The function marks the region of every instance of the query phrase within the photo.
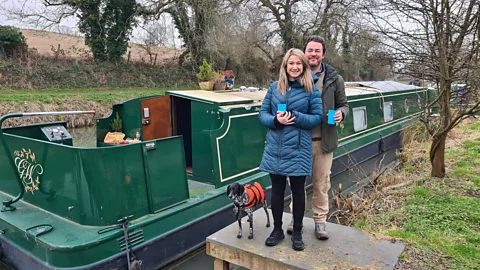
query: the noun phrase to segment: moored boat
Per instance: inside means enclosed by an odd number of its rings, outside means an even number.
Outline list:
[[[135,99],[114,105],[110,117],[97,120],[97,147],[75,147],[64,122],[43,123],[15,128],[3,128],[0,137],[2,141],[0,152],[0,199],[4,202],[0,215],[0,239],[2,259],[17,269],[157,269],[184,256],[203,245],[206,237],[234,221],[231,202],[225,194],[227,185],[233,182],[247,183],[257,181],[265,187],[268,199],[270,181],[268,175],[258,170],[265,142],[266,129],[258,120],[258,112],[266,91],[234,91],[216,92],[196,91],[170,91],[164,96],[155,96]],[[335,176],[391,149],[400,148],[401,131],[403,126],[421,113],[421,104],[432,97],[428,89],[391,82],[361,82],[345,84],[350,107],[350,115],[338,129],[340,138],[332,169],[332,187],[336,186]],[[140,141],[130,140],[128,144],[116,144],[104,143],[117,114],[122,123],[122,133],[131,138],[140,137]],[[24,113],[4,115],[0,120],[0,125],[6,118],[91,112],[53,112],[49,113]],[[352,182],[342,184],[345,190],[356,185]]]

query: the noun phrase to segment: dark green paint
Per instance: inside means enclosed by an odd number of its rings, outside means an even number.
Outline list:
[[[75,267],[88,265],[117,254],[121,251],[117,238],[123,236],[122,230],[112,231],[101,235],[96,232],[104,227],[81,226],[73,224],[64,219],[49,214],[34,206],[26,204],[20,201],[18,205],[23,211],[17,213],[21,213],[21,219],[13,212],[8,215],[0,212],[0,228],[5,228],[6,232],[3,237],[14,243],[41,260],[55,267]],[[143,230],[144,242],[154,238],[160,237],[168,232],[217,210],[221,207],[232,203],[225,195],[225,188],[215,189],[204,194],[188,200],[184,203],[156,214],[146,215],[131,222],[130,233],[139,229]],[[36,238],[30,236],[26,237],[23,230],[37,225],[39,221],[46,222],[54,228],[51,232]],[[245,183],[256,181],[265,186],[270,186],[268,175],[261,173],[245,178],[240,182]],[[6,198],[1,193],[0,199]],[[13,222],[16,226],[9,226]],[[21,227],[20,231],[14,227]]]
[[[383,102],[392,102],[392,107],[394,116],[392,122],[402,118],[421,111],[420,110],[418,100],[419,96],[422,102],[426,97],[424,92],[420,93],[413,91],[407,91],[402,95],[398,97],[398,92],[385,93],[379,94],[362,95],[355,97],[349,97],[350,115],[344,122],[344,128],[338,127],[339,137],[342,138],[355,134],[353,123],[353,109],[356,108],[365,106],[367,109],[367,130],[385,124],[383,112]],[[408,104],[408,112],[407,112],[405,104]]]
[[[215,154],[214,158],[216,186],[218,187],[222,186],[256,172],[261,160],[265,143],[265,138],[267,130],[258,119],[258,112],[254,109],[237,108],[232,110],[228,113],[224,113],[224,120],[222,126],[218,129],[211,132],[211,144],[212,150]],[[220,151],[220,159],[218,158],[217,149]]]
[[[116,117],[117,112],[122,122],[122,131],[125,135],[125,138],[130,138],[135,139],[136,131],[138,130],[142,131],[142,109],[141,102],[142,100],[159,96],[152,96],[150,97],[146,97],[129,100],[124,102],[113,105],[112,112],[110,116],[101,119],[97,119],[97,146],[104,146],[100,144],[104,140],[105,136],[108,132],[113,132],[111,125],[112,122]],[[143,135],[140,131],[141,139],[143,139]]]
[[[191,106],[192,128],[192,167],[193,169],[192,174],[201,179],[205,179],[206,182],[214,184],[215,182],[213,167],[213,163],[215,158],[211,148],[211,143],[212,139],[210,135],[210,130],[217,129],[222,123],[223,119],[218,112],[218,106],[211,104],[193,101],[192,102]]]
[[[39,190],[25,193],[24,200],[48,211],[83,225],[101,226],[115,224],[117,220],[125,215],[142,216],[188,198],[188,191],[183,152],[183,145],[181,138],[177,137],[122,146],[116,146],[97,148],[77,148],[25,138],[13,135],[6,135],[5,138],[12,152],[22,149],[30,149],[36,156],[36,164],[40,164],[43,168],[43,173],[40,177]],[[15,179],[10,177],[14,175],[11,167],[7,162],[0,164],[1,172],[7,172],[8,178],[2,177],[0,184],[0,189],[12,195],[18,193],[18,187],[14,188]],[[156,149],[143,152],[145,145],[154,142],[158,144]],[[149,176],[147,180],[144,168],[145,162],[149,165]],[[147,183],[155,188],[147,197]],[[167,198],[167,189],[171,192]]]
[[[185,161],[182,138],[180,137],[174,137],[170,138],[153,141],[143,144],[143,150],[145,162],[145,168],[147,177],[146,181],[150,200],[150,214],[169,207],[175,204],[183,201],[189,198],[187,177],[185,168]],[[148,150],[147,149],[150,144],[155,144],[155,148]]]
[[[221,104],[198,99],[191,99],[192,173],[188,179],[213,184],[217,189],[207,188],[190,198],[187,178],[184,147],[182,137],[173,137],[121,146],[102,145],[104,137],[110,130],[110,123],[117,111],[122,119],[125,134],[130,138],[141,125],[141,98],[113,106],[112,116],[97,121],[98,148],[80,148],[52,143],[35,136],[41,133],[42,125],[30,126],[22,131],[12,129],[3,137],[10,148],[10,156],[17,150],[25,148],[35,152],[37,164],[43,165],[44,171],[40,179],[39,190],[25,193],[24,198],[15,204],[17,211],[0,213],[0,229],[6,229],[2,238],[13,243],[29,254],[54,267],[84,267],[120,254],[119,240],[123,235],[121,230],[98,234],[107,225],[117,224],[117,220],[127,215],[133,215],[130,229],[130,233],[143,233],[144,242],[158,238],[179,227],[201,218],[231,203],[225,194],[226,185],[234,181],[245,183],[258,181],[265,187],[271,186],[268,174],[257,171],[262,156],[267,129],[258,122],[258,106],[237,105],[226,109],[221,108]],[[412,119],[413,114],[419,111],[416,91],[407,91],[349,97],[350,108],[366,106],[368,115],[367,130],[355,133],[353,129],[353,115],[346,119],[343,128],[339,127],[340,144],[334,155],[339,157],[400,130]],[[15,177],[15,170],[9,165],[4,146],[0,144],[0,180],[1,200],[17,195],[19,190]],[[382,107],[384,101],[393,103],[394,120],[385,125]],[[32,226],[45,225],[53,230],[45,234],[35,236]],[[407,114],[405,107],[405,99],[410,106]],[[198,183],[197,187],[205,184]]]

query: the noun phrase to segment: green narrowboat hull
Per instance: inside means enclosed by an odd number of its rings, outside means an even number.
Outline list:
[[[258,121],[258,111],[265,92],[261,91],[245,93],[237,92],[216,93],[203,91],[171,91],[165,96],[157,96],[131,100],[114,106],[110,117],[97,120],[97,147],[91,148],[74,147],[63,123],[49,123],[17,128],[5,128],[0,136],[4,142],[0,150],[0,198],[5,204],[0,216],[0,243],[6,260],[17,268],[76,269],[108,268],[127,269],[127,243],[131,265],[142,261],[142,269],[157,269],[185,255],[201,245],[207,236],[234,221],[230,200],[225,195],[227,185],[236,181],[247,183],[257,181],[265,187],[269,198],[269,175],[258,170],[267,131]],[[332,169],[332,188],[336,185],[334,176],[386,151],[399,148],[402,127],[421,112],[420,103],[431,98],[428,90],[422,89],[412,89],[403,91],[387,92],[372,91],[348,96],[351,112],[355,109],[355,116],[347,119],[339,130],[340,141]],[[117,112],[123,122],[123,133],[133,138],[137,130],[141,131],[141,142],[121,146],[104,144],[103,140]],[[386,104],[390,104],[391,118],[385,116]],[[363,122],[358,111],[365,109]],[[344,189],[356,185],[345,183]],[[59,138],[58,131],[65,132]]]

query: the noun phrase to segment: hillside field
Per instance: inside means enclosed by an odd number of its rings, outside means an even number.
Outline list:
[[[61,57],[74,58],[90,58],[91,54],[88,48],[84,43],[84,38],[81,36],[36,30],[24,29],[19,29],[23,34],[27,40],[28,47],[31,49],[36,49],[40,55],[50,56],[54,56],[54,51],[58,50],[60,43]],[[158,53],[156,64],[160,64],[175,61],[182,52],[183,51],[179,50],[163,47],[151,47],[152,53]],[[146,50],[140,46],[142,44],[129,43],[129,47],[125,56],[124,57],[126,60],[129,51],[131,51],[131,60],[138,62],[149,62],[150,60]]]

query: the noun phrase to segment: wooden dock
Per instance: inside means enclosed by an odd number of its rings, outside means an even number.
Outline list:
[[[266,216],[262,208],[254,212],[254,239],[248,240],[249,228],[246,217],[242,218],[243,238],[237,239],[238,224],[236,222],[209,236],[206,240],[206,253],[215,259],[214,265],[215,270],[228,270],[230,263],[249,269],[273,270],[296,269],[316,269],[320,270],[333,269],[393,269],[404,247],[402,243],[392,243],[388,241],[380,241],[354,228],[328,223],[327,227],[330,233],[330,239],[326,241],[320,241],[314,236],[313,220],[309,218],[304,218],[303,240],[305,244],[305,251],[296,251],[292,249],[291,236],[286,234],[286,228],[292,215],[284,212],[283,221],[286,238],[276,247],[269,247],[264,244],[265,240],[269,235],[273,227],[266,228]],[[273,225],[273,219],[270,211],[270,217]]]

